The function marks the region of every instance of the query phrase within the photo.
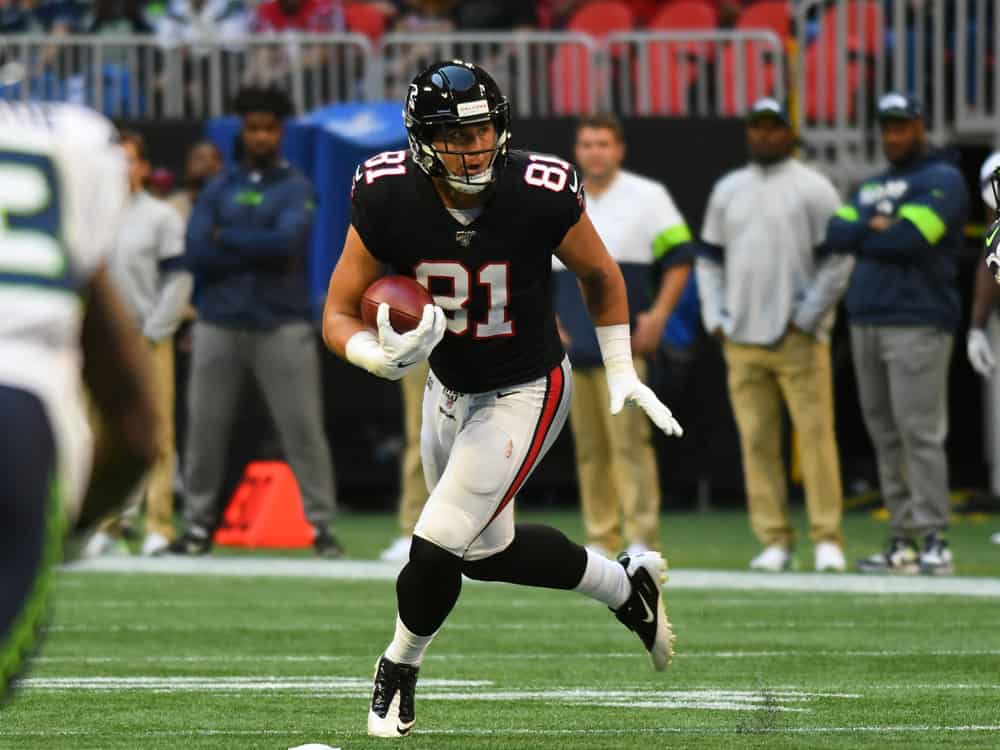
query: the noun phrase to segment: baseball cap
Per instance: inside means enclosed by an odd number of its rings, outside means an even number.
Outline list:
[[[899,92],[888,92],[878,100],[878,120],[893,119],[901,119],[905,120],[922,119],[923,113],[920,103],[916,98]]]
[[[777,99],[770,97],[766,97],[758,99],[754,102],[747,116],[747,122],[753,122],[764,117],[772,117],[778,120],[785,125],[789,125],[790,121],[786,107]]]

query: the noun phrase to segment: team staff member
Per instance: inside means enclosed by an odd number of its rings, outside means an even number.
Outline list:
[[[705,330],[723,340],[731,401],[739,430],[751,525],[764,550],[750,562],[753,569],[779,571],[791,567],[795,535],[788,516],[786,474],[781,455],[782,400],[787,405],[799,442],[811,538],[815,545],[815,569],[840,572],[846,568],[841,546],[842,487],[834,424],[832,373],[829,339],[837,302],[847,285],[853,261],[847,256],[830,254],[825,243],[827,223],[841,201],[829,180],[793,157],[795,139],[784,105],[769,97],[754,103],[746,126],[751,164],[724,176],[712,190],[702,231],[704,254],[695,264]]]
[[[970,199],[961,172],[928,149],[921,105],[914,99],[895,92],[881,97],[878,108],[883,150],[891,168],[867,181],[830,222],[829,242],[835,249],[853,252],[858,260],[846,297],[854,363],[864,420],[876,451],[882,495],[889,511],[891,536],[884,551],[858,562],[861,572],[951,573],[953,556],[944,537],[949,521],[948,473],[944,445],[948,429],[947,376],[954,334],[960,319],[960,298],[957,283],[957,264]]]
[[[192,289],[192,275],[184,269],[184,230],[182,218],[167,203],[152,196],[143,188],[151,170],[144,138],[136,132],[122,132],[121,140],[128,164],[129,192],[110,263],[111,278],[132,314],[132,320],[149,346],[153,365],[153,387],[160,419],[156,436],[157,458],[144,486],[146,504],[145,537],[142,547],[143,555],[154,555],[163,552],[174,537],[173,510],[173,482],[175,462],[174,428],[174,355],[173,336],[189,303]],[[95,556],[110,551],[129,523],[121,517],[115,516],[104,521],[85,549],[85,556]],[[136,511],[142,498],[137,493],[134,502]]]
[[[195,325],[189,391],[189,431],[186,449],[186,533],[171,547],[176,553],[203,554],[211,548],[211,533],[219,517],[218,505],[230,428],[234,420],[243,377],[248,370],[255,376],[275,423],[283,449],[300,488],[306,517],[315,528],[315,549],[322,556],[340,556],[341,548],[328,529],[335,503],[332,462],[323,426],[318,350],[311,325],[305,269],[313,208],[313,190],[307,179],[280,158],[279,151],[284,119],[292,112],[288,95],[275,89],[246,88],[239,93],[235,105],[242,119],[243,161],[213,180],[199,196],[187,230],[186,260],[196,275],[198,320]]]
[[[637,409],[611,415],[606,377],[597,338],[575,275],[554,258],[556,304],[561,330],[573,367],[575,390],[569,417],[574,436],[581,503],[589,548],[610,557],[628,544],[628,554],[635,555],[659,547],[660,488],[648,417]],[[635,370],[644,381],[649,367],[644,357],[654,354],[667,321],[685,287],[693,259],[691,233],[663,185],[620,168],[626,151],[623,127],[615,116],[600,115],[581,120],[576,131],[575,158],[582,172],[589,216],[611,255],[623,271],[629,303]],[[655,299],[651,293],[651,270],[659,262],[664,273]]]

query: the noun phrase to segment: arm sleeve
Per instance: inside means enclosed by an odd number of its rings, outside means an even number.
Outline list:
[[[241,267],[243,263],[238,253],[224,250],[212,237],[212,232],[215,226],[215,210],[216,202],[222,193],[223,180],[219,179],[209,185],[199,196],[193,208],[186,233],[185,244],[185,266],[194,272],[207,272],[233,270]]]
[[[963,180],[957,172],[949,169],[926,190],[912,197],[897,208],[896,215],[897,221],[885,232],[872,232],[865,237],[860,247],[860,253],[892,260],[903,260],[936,248],[947,234],[949,227],[963,222],[968,204],[967,191]]]
[[[695,271],[703,322],[706,331],[711,332],[724,327],[725,319],[725,286],[724,269],[721,264],[703,257],[698,257],[695,263]]]
[[[159,292],[155,306],[143,326],[143,334],[148,340],[157,341],[172,336],[180,324],[185,310],[190,301],[193,285],[192,274],[182,270],[175,270],[162,275]]]
[[[658,261],[664,269],[672,266],[691,262],[693,253],[691,232],[668,192],[660,186],[651,202],[651,225],[658,228],[651,241],[651,249],[654,259]]]
[[[351,190],[351,206],[350,223],[354,228],[370,253],[378,260],[385,262],[385,258],[381,255],[381,246],[377,216],[377,199],[373,194],[373,186],[369,186],[366,182],[363,165],[359,164],[356,169]]]
[[[277,258],[285,258],[303,254],[307,247],[313,219],[314,207],[311,186],[303,179],[299,179],[291,186],[284,205],[279,214],[276,226],[272,229],[234,227],[224,227],[219,234],[220,244],[246,258],[259,260]]]
[[[826,225],[825,242],[832,252],[856,252],[868,231],[867,218],[858,210],[856,198],[851,202],[843,205],[836,209]]]
[[[813,280],[806,293],[794,312],[793,321],[797,327],[804,331],[812,333],[829,310],[835,305],[847,289],[855,261],[852,255],[836,254],[828,256],[820,263]]]
[[[711,246],[725,247],[725,231],[723,211],[723,203],[718,184],[716,184],[709,197],[701,232],[701,240]]]

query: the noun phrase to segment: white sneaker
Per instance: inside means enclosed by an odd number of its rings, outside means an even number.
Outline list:
[[[156,556],[165,553],[170,543],[166,537],[157,532],[149,532],[145,538],[141,550],[141,554],[145,556]]]
[[[109,555],[129,555],[130,553],[127,546],[124,541],[102,531],[98,531],[89,539],[82,552],[82,557],[87,558],[94,558]]]
[[[650,547],[638,542],[634,542],[627,547],[625,554],[632,558],[638,557],[651,551]]]
[[[818,572],[845,572],[846,568],[846,561],[841,548],[838,544],[831,542],[818,542],[815,547],[815,570]]]
[[[998,533],[995,533],[991,536],[990,541],[994,544],[1000,545],[1000,532],[996,532]]]
[[[408,562],[412,537],[406,536],[395,539],[389,547],[380,554],[380,560],[387,562]]]
[[[792,558],[790,552],[786,548],[779,545],[772,545],[767,547],[757,556],[750,563],[750,568],[754,570],[772,572],[783,572],[791,568]]]

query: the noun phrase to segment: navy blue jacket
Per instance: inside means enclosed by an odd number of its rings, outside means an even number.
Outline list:
[[[927,325],[950,331],[958,327],[961,314],[957,276],[958,256],[964,245],[963,231],[970,203],[966,184],[960,172],[939,155],[931,153],[900,168],[894,168],[865,182],[847,205],[843,206],[829,222],[826,241],[828,248],[834,252],[856,253],[857,260],[845,298],[849,322],[856,324],[898,326]],[[897,219],[886,231],[876,232],[867,225],[876,214]]]
[[[196,286],[195,302],[201,320],[228,327],[267,330],[287,322],[309,319],[310,313],[306,268],[314,207],[312,186],[302,174],[285,163],[261,172],[241,166],[229,168],[209,184],[198,197],[187,229],[185,263],[195,276]]]
[[[571,339],[568,355],[574,367],[583,368],[602,366],[602,360],[594,325],[587,310],[576,275],[566,269],[553,274],[556,311],[561,325]],[[671,248],[669,252],[657,261],[650,257],[650,264],[632,263],[619,263],[625,282],[628,302],[630,325],[634,327],[638,314],[647,311],[655,298],[652,275],[653,269],[658,262],[663,272],[676,265],[693,262],[693,244],[686,241]]]

